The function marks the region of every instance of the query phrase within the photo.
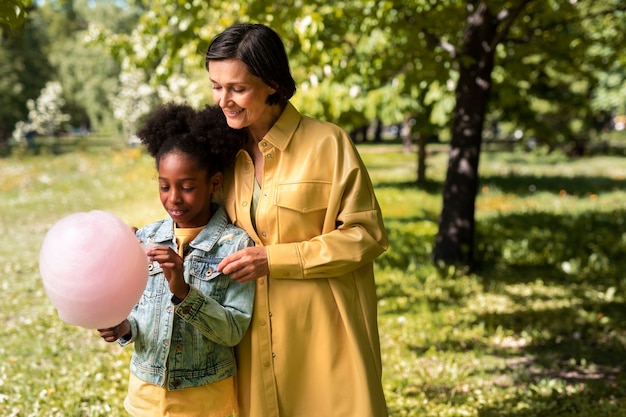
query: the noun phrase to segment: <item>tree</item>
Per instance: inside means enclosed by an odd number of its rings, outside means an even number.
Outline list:
[[[499,65],[517,80],[516,88],[508,91],[518,97],[524,97],[532,104],[541,103],[549,108],[542,111],[531,111],[529,115],[517,118],[517,123],[523,123],[547,139],[565,132],[563,139],[576,138],[576,132],[585,133],[593,118],[588,93],[594,89],[596,71],[608,69],[608,65],[592,56],[594,48],[600,43],[594,38],[595,19],[610,16],[617,16],[610,26],[613,30],[623,25],[625,5],[619,2],[603,2],[600,6],[594,2],[574,1],[556,3],[524,0],[516,2],[473,2],[469,7],[465,26],[456,46],[447,45],[459,70],[449,161],[443,193],[443,202],[433,259],[444,264],[460,264],[472,267],[473,260],[474,232],[475,219],[474,206],[478,185],[478,165],[487,106],[492,88],[498,48],[501,44],[505,58],[522,51],[518,64],[526,62],[534,63],[536,75],[532,83],[515,73],[515,67],[503,62]],[[623,37],[622,32],[601,40],[613,56],[618,53]],[[522,100],[508,98],[499,102],[519,106]],[[536,40],[546,41],[541,46],[531,45]],[[533,114],[536,121],[531,124]],[[572,121],[579,122],[577,127]]]
[[[62,96],[62,88],[59,82],[48,82],[36,100],[27,100],[28,116],[27,122],[21,121],[17,123],[13,136],[18,143],[26,141],[34,133],[44,136],[52,136],[58,133],[61,129],[62,124],[70,120],[70,116],[62,111],[65,102]]]
[[[473,259],[473,245],[475,220],[474,206],[478,185],[478,169],[483,130],[491,88],[496,49],[498,45],[508,34],[510,28],[529,1],[522,1],[510,9],[503,9],[495,16],[485,3],[481,2],[474,8],[470,8],[459,47],[449,46],[452,57],[458,66],[459,78],[456,88],[456,103],[454,113],[448,165],[443,193],[443,203],[433,256],[435,261],[447,264],[457,264],[470,265]]]
[[[46,51],[49,44],[49,40],[42,28],[30,19],[36,9],[29,9],[29,19],[25,21],[23,25],[10,29],[0,24],[0,62],[2,62],[2,75],[0,79],[0,143],[6,141],[11,135],[17,121],[26,119],[27,115],[26,101],[37,97],[53,71],[47,57]]]
[[[508,129],[519,129],[552,147],[579,140],[588,130],[594,111],[592,103],[601,75],[608,71],[624,74],[624,60],[615,62],[622,50],[626,5],[620,0],[595,1],[591,0],[491,0],[487,1],[363,0],[328,2],[321,0],[303,2],[263,1],[225,2],[210,5],[203,2],[181,3],[170,0],[152,1],[152,9],[142,15],[134,32],[129,36],[101,36],[119,56],[126,57],[152,75],[153,82],[160,83],[170,75],[198,65],[200,44],[237,20],[266,23],[276,29],[285,41],[299,89],[294,101],[310,115],[331,120],[349,129],[379,117],[386,124],[412,118],[419,120],[414,129],[424,137],[449,130],[450,148],[449,165],[444,186],[444,199],[433,258],[437,263],[473,265],[474,205],[479,179],[479,159],[485,122],[489,116]]]

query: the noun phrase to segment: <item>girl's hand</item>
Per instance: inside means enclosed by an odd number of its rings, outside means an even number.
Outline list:
[[[265,247],[248,247],[226,257],[221,261],[217,268],[221,272],[240,283],[256,279],[269,274],[269,269],[267,257],[267,252]]]
[[[189,291],[189,285],[184,281],[183,268],[183,260],[181,256],[177,254],[174,250],[166,246],[157,246],[147,250],[147,255],[151,261],[155,261],[159,263],[168,282],[171,292],[177,297],[182,300],[186,297]]]
[[[114,342],[120,338],[130,333],[131,329],[130,323],[127,319],[118,325],[110,328],[101,329],[97,329],[101,337],[107,342]]]

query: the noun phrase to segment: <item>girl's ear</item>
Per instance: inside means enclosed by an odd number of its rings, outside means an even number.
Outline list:
[[[209,183],[211,188],[211,193],[215,193],[221,189],[223,181],[223,173],[221,172],[217,172],[209,179]]]

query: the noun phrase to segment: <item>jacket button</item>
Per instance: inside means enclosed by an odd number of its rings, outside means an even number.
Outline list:
[[[189,314],[190,310],[191,312],[191,307],[189,306],[184,306],[182,309],[183,313],[185,314]]]
[[[181,343],[177,343],[175,347],[177,349],[175,350],[181,351],[183,348],[183,344]]]
[[[176,379],[172,381],[172,385],[175,387],[179,386],[181,383],[182,382],[178,379]]]

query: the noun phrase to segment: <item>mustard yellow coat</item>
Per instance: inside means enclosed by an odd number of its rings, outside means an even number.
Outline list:
[[[385,417],[387,413],[381,382],[382,371],[377,320],[377,303],[373,272],[373,260],[387,248],[387,241],[380,210],[367,172],[347,133],[335,125],[303,116],[289,103],[277,122],[258,145],[265,157],[262,186],[254,230],[250,212],[254,183],[254,167],[249,154],[243,150],[238,154],[233,175],[226,177],[224,204],[234,223],[247,231],[259,245],[267,247],[270,275],[258,279],[252,325],[238,348],[238,367],[239,399],[242,417]]]

